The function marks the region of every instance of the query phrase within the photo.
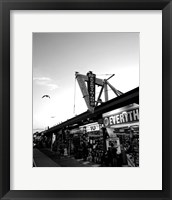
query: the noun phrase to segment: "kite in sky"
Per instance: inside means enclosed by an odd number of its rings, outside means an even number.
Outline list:
[[[48,95],[43,95],[42,98],[46,98],[44,97],[50,98],[50,96]]]

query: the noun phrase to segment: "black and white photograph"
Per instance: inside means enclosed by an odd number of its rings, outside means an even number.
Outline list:
[[[139,167],[139,161],[141,158],[139,152],[139,94],[140,36],[138,32],[34,32],[32,35],[32,74],[33,100],[33,120],[32,124],[33,130],[33,167]]]

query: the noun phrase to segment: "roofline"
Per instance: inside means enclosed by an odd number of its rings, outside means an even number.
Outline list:
[[[78,115],[77,116],[70,119],[60,124],[50,128],[51,129],[46,130],[46,133],[50,133],[55,132],[65,127],[70,125],[79,123],[80,122],[85,119],[90,118],[90,119],[109,111],[120,108],[121,107],[134,103],[140,104],[139,103],[139,87],[136,88],[125,93],[124,94],[117,97],[106,102],[105,102],[99,106],[96,107],[94,113],[91,113],[91,112],[87,110],[87,111]]]

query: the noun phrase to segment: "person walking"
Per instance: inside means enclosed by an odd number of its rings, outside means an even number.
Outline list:
[[[115,148],[113,143],[111,143],[111,149],[112,163],[112,167],[117,167],[117,149]]]
[[[83,146],[83,160],[86,161],[88,156],[88,151],[86,143],[84,141]]]
[[[106,162],[107,160],[106,164],[107,162],[107,166],[112,166],[113,164],[112,154],[111,147],[108,147],[107,154],[107,159]]]

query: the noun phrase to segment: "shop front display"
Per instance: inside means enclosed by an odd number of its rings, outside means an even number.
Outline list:
[[[139,105],[137,104],[130,104],[130,105],[111,111],[103,114],[104,127],[105,127],[109,137],[106,140],[106,148],[107,152],[109,148],[112,142],[114,146],[116,146],[117,151],[117,155],[126,154],[127,160],[127,165],[133,167],[138,167],[139,165]]]
[[[84,144],[86,145],[87,151],[87,160],[91,162],[93,162],[99,164],[101,163],[101,161],[103,154],[103,133],[101,127],[102,129],[102,124],[97,123],[99,122],[95,122],[93,123],[87,124],[83,126],[80,126],[80,130],[84,131],[83,132],[84,138]]]

